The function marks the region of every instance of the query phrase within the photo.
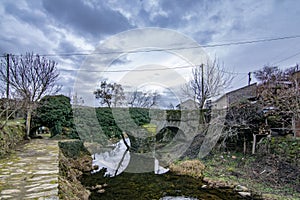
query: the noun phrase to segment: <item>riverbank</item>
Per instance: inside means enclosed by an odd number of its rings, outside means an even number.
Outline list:
[[[77,199],[121,199],[125,197],[133,199],[158,199],[168,196],[180,196],[191,197],[201,199],[264,199],[268,200],[279,199],[288,199],[295,200],[300,198],[298,190],[299,182],[299,168],[296,167],[298,160],[291,162],[297,156],[298,142],[293,140],[276,141],[272,141],[272,145],[267,144],[261,147],[276,148],[277,151],[282,151],[282,155],[271,153],[271,150],[264,154],[258,154],[254,156],[246,156],[240,153],[219,152],[215,152],[201,161],[205,165],[201,165],[201,173],[193,171],[194,166],[188,167],[180,172],[176,169],[161,175],[150,173],[128,173],[124,172],[115,177],[104,177],[105,170],[101,170],[97,173],[91,174],[91,155],[87,153],[81,154],[81,159],[77,159],[62,158],[61,163],[68,163],[69,169],[65,165],[65,170],[73,172],[66,176],[69,182],[72,173],[76,175],[76,181],[67,183],[60,182],[71,187],[71,188],[66,187],[61,193],[66,193],[71,191],[85,193],[85,195]],[[78,173],[83,163],[85,163],[86,169]],[[177,161],[176,166],[184,161]],[[83,160],[82,155],[88,155]],[[278,150],[277,145],[282,146]],[[286,154],[287,150],[291,153]],[[281,157],[285,154],[285,158]],[[81,145],[74,145],[80,147]]]
[[[0,131],[0,158],[4,158],[14,151],[13,150],[16,148],[17,144],[18,145],[21,143],[25,143],[24,139],[26,131],[25,130],[25,125],[24,120],[9,120],[6,124]]]
[[[258,194],[263,196],[264,199],[269,199],[280,200],[286,199],[293,200],[300,199],[300,170],[298,164],[297,165],[298,159],[290,160],[286,159],[289,157],[286,153],[285,158],[278,154],[266,153],[268,154],[245,155],[241,153],[231,152],[223,153],[219,152],[209,156],[202,161],[206,167],[204,173],[205,181],[210,182],[215,185],[241,185],[246,186],[247,190],[254,191]],[[282,142],[276,141],[276,143],[282,144]],[[299,141],[295,141],[298,145]]]
[[[90,174],[93,169],[92,166],[92,159],[91,155],[84,146],[82,141],[78,140],[65,140],[65,141],[59,141],[59,198],[66,200],[88,200],[90,195],[90,191],[85,187],[82,184],[80,180],[83,174]]]
[[[91,156],[86,150],[81,141],[65,141],[60,143],[60,167],[59,190],[59,195],[61,199],[117,199],[160,199],[164,197],[175,196],[181,196],[202,199],[247,199],[231,188],[227,187],[220,188],[206,187],[202,179],[202,172],[204,168],[200,161],[189,161],[176,163],[170,166],[170,171],[164,174],[154,174],[154,172],[136,173],[131,173],[123,172],[117,176],[113,177],[104,176],[106,171],[103,169],[96,173],[91,174],[92,167]],[[261,199],[252,196],[251,199]]]

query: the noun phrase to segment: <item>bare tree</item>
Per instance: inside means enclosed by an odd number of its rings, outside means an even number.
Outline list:
[[[79,107],[83,105],[84,104],[84,100],[83,97],[79,97],[76,91],[75,94],[71,96],[70,100],[71,98],[71,103],[73,107]]]
[[[128,100],[128,104],[132,107],[150,108],[151,107],[157,105],[158,101],[160,97],[160,96],[157,91],[153,93],[149,91],[146,92],[135,90],[133,93],[129,94]]]
[[[112,88],[112,102],[114,107],[118,107],[116,106],[121,105],[124,103],[125,99],[124,89],[123,88],[121,84],[113,83]]]
[[[20,111],[23,107],[23,102],[18,99],[14,99],[2,98],[0,101],[0,120],[1,118],[0,125],[0,130],[2,130],[5,126],[9,120],[10,119],[14,117],[15,117],[16,113]]]
[[[254,74],[256,79],[263,84],[270,84],[275,82],[283,78],[283,73],[278,67],[268,66],[264,66],[263,69],[255,71]]]
[[[297,66],[289,68],[285,70],[281,70],[277,67],[264,66],[264,68],[255,72],[255,77],[261,82],[258,86],[258,93],[260,100],[265,108],[269,109],[268,114],[270,116],[277,116],[283,128],[287,128],[291,127],[295,131],[295,121],[299,121],[300,117],[300,109],[299,88],[299,84],[297,79],[294,75],[297,70]]]
[[[171,101],[168,107],[168,109],[173,110],[175,109],[175,107]]]
[[[233,77],[230,73],[226,73],[223,66],[220,65],[216,58],[211,62],[207,61],[206,65],[203,64],[194,68],[192,72],[192,77],[191,81],[187,84],[183,86],[183,92],[187,95],[191,97],[199,103],[199,109],[203,109],[206,100],[212,97],[219,95],[222,89],[224,89],[229,86],[233,78]]]
[[[105,80],[100,82],[100,88],[96,89],[96,91],[94,91],[94,96],[95,94],[96,99],[98,99],[100,104],[102,105],[106,104],[110,109],[112,105],[113,106],[115,107],[119,105],[122,105],[124,100],[125,100],[125,96],[124,91],[121,85],[116,83],[107,83],[107,81]]]
[[[26,119],[26,135],[29,139],[31,116],[32,112],[34,108],[35,103],[41,99],[44,95],[57,93],[61,87],[56,84],[59,74],[56,67],[57,63],[44,57],[39,56],[38,54],[34,55],[33,53],[27,53],[24,55],[17,56],[15,55],[10,55],[10,63],[8,74],[7,72],[5,62],[1,62],[0,75],[0,80],[6,83],[8,82],[11,89],[14,92],[21,98],[26,105],[27,114]]]
[[[243,140],[243,144],[244,154],[246,153],[246,148],[247,138],[251,137],[253,134],[254,139],[255,135],[259,133],[259,129],[261,125],[264,121],[264,117],[262,111],[262,106],[260,102],[257,102],[254,104],[249,101],[245,101],[247,102],[239,102],[232,105],[228,108],[226,115],[225,128],[226,126],[225,130],[222,135],[223,140],[222,143],[223,146],[226,147],[226,143],[228,138],[236,137],[240,140]],[[248,133],[248,132],[252,133],[252,135]],[[239,136],[243,137],[241,138],[237,137]],[[253,143],[254,145],[255,147],[255,143]]]

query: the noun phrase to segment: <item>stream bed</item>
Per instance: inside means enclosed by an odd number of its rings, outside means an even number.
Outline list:
[[[99,166],[99,170],[83,176],[81,181],[86,187],[90,188],[96,185],[100,185],[107,184],[105,191],[100,193],[95,190],[91,191],[90,199],[94,199],[113,200],[111,199],[121,200],[125,199],[140,200],[152,199],[159,200],[178,200],[217,199],[229,199],[233,200],[240,199],[255,199],[252,197],[246,198],[241,196],[236,192],[229,188],[213,188],[203,187],[204,183],[199,179],[188,176],[178,175],[159,165],[158,160],[153,159],[153,168],[152,172],[133,173],[125,172],[130,162],[130,152],[126,150],[125,144],[121,140],[111,148],[93,155],[93,164]]]

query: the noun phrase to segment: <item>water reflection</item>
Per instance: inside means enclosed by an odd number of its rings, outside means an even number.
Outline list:
[[[130,153],[127,149],[125,144],[123,140],[120,140],[119,142],[115,144],[109,149],[106,148],[103,152],[96,153],[92,155],[93,159],[93,166],[95,165],[99,166],[99,170],[94,170],[93,173],[94,173],[106,167],[107,171],[104,176],[114,176],[118,175],[125,170],[129,163],[130,159]],[[156,159],[154,159],[154,169],[153,169],[155,174],[161,174],[165,173],[169,171],[170,170],[159,165],[159,161]],[[129,138],[125,138],[126,142],[130,146],[130,142]]]
[[[159,200],[197,200],[199,199],[187,197],[178,197],[166,196],[168,197],[164,197]]]

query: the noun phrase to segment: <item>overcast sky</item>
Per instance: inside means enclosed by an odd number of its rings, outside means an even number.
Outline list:
[[[90,88],[74,88],[84,96],[87,92],[91,93],[97,87],[97,80],[91,74],[81,74],[79,81],[77,72],[81,69],[86,69],[86,64],[91,62],[91,56],[85,54],[91,54],[100,49],[117,49],[111,43],[105,42],[117,34],[118,47],[123,51],[130,51],[145,45],[152,48],[161,48],[166,46],[159,46],[160,41],[169,40],[155,34],[151,36],[157,40],[158,44],[143,43],[147,38],[137,34],[134,41],[128,39],[124,42],[136,42],[138,45],[127,49],[122,44],[122,37],[128,36],[121,33],[134,29],[152,27],[163,28],[177,32],[188,38],[187,42],[194,41],[203,47],[203,51],[212,58],[216,55],[228,72],[235,72],[235,79],[231,88],[244,87],[248,82],[248,72],[252,72],[261,68],[265,65],[274,65],[284,68],[293,66],[300,61],[300,1],[294,0],[255,0],[239,1],[213,0],[209,1],[185,0],[132,0],[128,1],[114,0],[101,1],[93,0],[43,0],[39,1],[27,0],[1,0],[0,7],[0,15],[1,19],[0,26],[0,54],[10,53],[15,54],[22,54],[30,52],[48,55],[50,59],[56,60],[61,74],[59,82],[64,86],[62,92],[67,95],[73,88],[74,81],[83,82],[90,81],[95,85],[87,84]],[[117,70],[157,68],[188,65],[189,61],[177,55],[166,52],[147,52],[142,52],[134,54],[118,54],[106,69]],[[151,83],[147,78],[146,84],[139,82],[136,88],[147,88],[147,82],[153,88],[160,87],[170,91],[167,85],[174,83],[159,84],[160,78]],[[107,78],[113,81],[119,81],[127,76],[128,71],[121,74],[107,72],[97,76]],[[185,72],[179,70],[175,71],[186,79],[191,70],[187,67]],[[152,71],[153,76],[172,77],[159,71]],[[102,71],[101,67],[95,66],[87,70]],[[240,42],[266,40],[262,42],[239,44]],[[172,48],[177,48],[175,40],[173,44],[166,42]],[[233,44],[229,45],[210,47],[216,44]],[[267,40],[286,37],[290,39]],[[104,60],[104,55],[97,54]],[[133,77],[144,77],[137,74]],[[172,95],[177,98],[176,92]],[[102,48],[101,44],[106,44]]]

